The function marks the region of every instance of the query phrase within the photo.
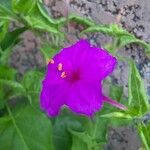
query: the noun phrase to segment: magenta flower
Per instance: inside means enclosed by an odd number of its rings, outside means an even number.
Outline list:
[[[114,69],[116,65],[117,61],[115,57],[111,56],[107,51],[90,45],[86,40],[81,40],[70,47],[62,49],[59,53],[55,55],[53,59],[50,60],[48,66],[47,73],[43,81],[43,85],[40,97],[40,104],[42,109],[47,112],[48,116],[57,116],[62,106],[66,106],[74,112],[78,114],[86,115],[91,116],[96,112],[102,108],[103,102],[107,102],[113,105],[122,109],[126,109],[123,105],[119,104],[103,95],[102,90],[102,80],[106,78]]]

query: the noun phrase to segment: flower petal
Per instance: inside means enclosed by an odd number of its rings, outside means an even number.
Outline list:
[[[81,39],[81,40],[74,45],[70,46],[72,47],[64,48],[61,52],[60,50],[59,56],[62,58],[67,59],[68,63],[69,62],[71,70],[76,70],[80,69],[82,71],[83,77],[83,78],[98,80],[102,80],[111,73],[114,69],[117,63],[117,62],[116,58],[109,54],[109,52],[100,48],[94,47],[95,46],[90,46],[89,42],[86,40]]]
[[[74,68],[78,68],[83,62],[82,58],[86,58],[87,53],[90,47],[90,43],[86,40],[81,39],[81,40],[76,43],[73,45],[69,47],[65,48],[64,48],[56,55],[59,55],[59,59],[62,58],[60,59],[65,59],[65,62],[67,59],[69,65],[68,65],[72,71],[72,67],[74,70]]]
[[[62,105],[64,105],[65,100],[67,95],[67,86],[68,85],[64,84],[49,85],[45,83],[44,85],[43,83],[43,86],[40,97],[40,102],[41,108],[45,111],[46,111],[48,116],[54,116],[58,115],[59,112]]]
[[[69,96],[65,103],[71,110],[79,114],[90,116],[91,116],[102,107],[102,96],[100,86],[99,84],[92,84],[94,85],[87,83],[80,82],[72,86],[72,89],[70,91]]]
[[[116,58],[111,55],[105,50],[99,48],[93,47],[92,47],[90,52],[88,52],[88,53],[86,57],[87,58],[82,58],[84,61],[84,63],[80,65],[81,69],[83,73],[83,78],[85,79],[100,80],[98,81],[102,80],[111,73],[114,69],[117,63],[117,62]]]

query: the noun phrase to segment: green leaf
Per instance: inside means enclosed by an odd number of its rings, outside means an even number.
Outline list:
[[[15,14],[13,13],[11,5],[11,0],[6,0],[8,1],[4,0],[0,0],[0,19],[3,20],[9,20],[16,21],[16,17],[17,18]]]
[[[111,29],[104,25],[101,25],[97,26],[93,26],[88,28],[81,33],[90,32],[100,32],[105,34],[112,35],[113,33],[111,30]]]
[[[72,141],[73,144],[72,145],[71,150],[88,150],[87,144],[86,143],[81,140],[83,139],[77,138],[79,137],[74,135]]]
[[[40,50],[44,57],[46,61],[47,63],[48,61],[48,60],[54,56],[60,49],[59,47],[53,44],[45,43],[40,49]]]
[[[0,5],[1,5],[9,10],[11,10],[11,0],[6,0],[8,1],[2,0],[0,0]]]
[[[119,103],[123,97],[123,87],[122,86],[112,85],[111,83],[109,93],[111,98],[118,101]]]
[[[123,35],[119,37],[117,42],[117,46],[115,46],[119,49],[131,43],[137,43],[139,40],[134,37],[136,36],[132,35]]]
[[[70,20],[68,21],[73,21],[78,23],[81,24],[88,26],[88,27],[92,26],[96,25],[95,24],[92,20],[85,18],[72,14],[70,15],[69,15],[68,19]]]
[[[11,119],[8,115],[6,118],[6,116],[4,117],[0,117],[0,131],[2,126],[3,128],[3,124],[8,123],[8,121],[12,120]]]
[[[41,111],[36,110],[31,107],[27,107],[23,109],[15,116],[13,116],[9,107],[7,107],[11,120],[9,119],[7,122],[3,123],[0,122],[0,137],[1,149],[8,150],[33,150],[53,150],[52,139],[52,134],[51,124],[49,119],[45,117],[45,115],[40,112]]]
[[[119,49],[125,46],[126,45],[133,43],[134,43],[142,45],[145,49],[145,50],[146,53],[150,53],[150,45],[143,41],[138,39],[133,35],[131,34],[127,34],[129,35],[121,35],[118,39],[116,45],[117,49]]]
[[[1,95],[0,97],[0,110],[4,108],[5,106],[5,100],[1,98],[2,97],[4,97],[4,95]],[[0,91],[0,93],[1,93],[1,92]]]
[[[99,130],[100,128],[96,128],[96,131],[95,129],[91,123],[91,122],[89,119],[89,118],[82,116],[78,116],[65,109],[66,110],[63,110],[61,114],[55,119],[53,127],[53,134],[55,149],[58,150],[63,150],[78,149],[79,143],[83,150],[85,149],[90,150],[92,149],[90,148],[95,148],[95,150],[101,150],[99,149],[98,149],[102,143],[99,142],[100,140],[101,142],[103,137],[97,137],[100,139],[96,139],[98,134],[102,135],[104,130],[103,131],[102,126],[101,126],[101,130]],[[104,123],[101,118],[101,122],[100,119],[97,125]],[[104,127],[106,127],[105,125]],[[94,135],[95,133],[95,137]]]
[[[0,83],[3,84],[7,85],[8,87],[20,89],[24,90],[23,86],[19,83],[15,81],[6,80],[4,79],[0,79]]]
[[[54,24],[55,21],[51,22],[53,20],[49,18],[51,17],[48,17],[48,15],[46,15],[43,7],[41,7],[42,4],[41,3],[37,1],[36,4],[32,10],[31,9],[30,15],[21,15],[21,21],[23,21],[23,23],[32,29],[46,31],[50,33],[53,33],[58,35],[62,37],[63,37],[63,33],[59,31],[59,23],[61,23],[62,21],[59,22],[59,21]]]
[[[1,51],[0,63],[3,65],[8,65],[9,63],[9,58],[12,52],[12,50],[14,46],[14,45],[12,45],[8,48],[4,50],[6,51]],[[16,40],[15,42],[15,46],[19,41],[19,40]]]
[[[146,150],[150,150],[150,123],[146,125],[144,123],[140,123],[139,125],[138,123],[138,131],[141,138],[144,146]]]
[[[21,27],[23,28],[19,28],[11,32],[8,32],[3,40],[2,39],[1,46],[2,50],[4,50],[8,48],[15,43],[15,42],[18,38],[18,36],[22,33],[28,29],[25,27]]]
[[[25,27],[21,28],[19,28],[11,32],[8,32],[5,36],[5,38],[1,41],[0,45],[1,49],[1,53],[0,62],[1,64],[5,64],[6,65],[8,63],[8,59],[12,51],[12,49],[14,46],[15,45],[19,42],[19,39],[18,38],[20,34],[24,32],[27,28]]]
[[[0,79],[1,88],[0,86],[1,92],[0,92],[2,95],[0,97],[1,100],[5,102],[7,101],[5,100],[11,99],[9,98],[16,97],[22,95],[26,94],[25,93],[25,90],[23,86],[19,83],[15,81]]]
[[[101,32],[101,33],[109,35],[114,37],[118,37],[122,35],[129,35],[129,33],[125,30],[119,27],[115,24],[110,24],[112,25],[98,25],[92,26],[83,31],[83,33],[86,32]]]
[[[99,115],[96,115],[94,121],[93,122],[92,135],[93,139],[95,139],[97,143],[102,143],[103,144],[107,142],[107,133],[109,120],[108,119],[99,117]]]
[[[141,40],[138,40],[137,43],[142,45],[145,49],[145,52],[149,57],[150,53],[150,44],[145,42]]]
[[[16,70],[13,69],[5,66],[0,66],[0,99],[1,107],[2,109],[5,105],[6,100],[7,100],[11,97],[15,95],[17,95],[23,92],[23,88],[19,83],[15,81],[17,71],[16,73]]]
[[[126,114],[122,112],[111,112],[113,113],[108,113],[100,116],[100,117],[109,118],[120,118],[129,119],[133,119],[131,118],[133,117],[128,114]]]
[[[62,17],[59,19],[52,19],[46,10],[44,6],[43,2],[39,3],[41,2],[37,2],[37,4],[39,11],[44,18],[50,23],[57,26],[58,25],[63,26],[61,25],[65,25],[64,24],[66,20],[66,19]]]
[[[70,150],[72,142],[71,135],[68,131],[67,125],[69,121],[70,120],[66,117],[59,117],[61,116],[57,117],[55,122],[53,126],[53,136],[54,146],[55,150]]]
[[[44,74],[38,71],[34,70],[32,71],[27,72],[25,75],[24,75],[22,80],[21,83],[25,90],[26,95],[31,104],[35,105],[33,106],[38,106],[39,108],[39,95],[42,83],[41,81],[44,75],[42,75]]]
[[[7,66],[4,66],[0,65],[0,79],[13,80],[15,79],[17,71],[14,69]]]
[[[70,130],[72,130],[78,132],[83,132],[84,130],[88,128],[88,118],[82,116],[78,116],[72,113],[67,109],[63,109],[57,118],[55,118],[53,125],[53,137],[55,148],[55,150],[70,150],[72,146],[72,133],[71,135]]]
[[[131,114],[133,113],[135,115],[139,115],[141,116],[145,114],[149,109],[148,96],[147,98],[146,89],[145,91],[143,80],[142,80],[137,68],[135,64],[131,60],[130,65],[129,83],[128,85],[129,91],[129,101],[128,99],[130,109],[129,110]]]
[[[12,7],[14,12],[20,14],[20,13],[26,15],[30,14],[31,10],[35,7],[37,0],[12,0]]]
[[[92,150],[90,149],[95,148],[96,143],[95,142],[89,134],[85,132],[78,132],[71,130],[69,131],[72,133],[73,137],[73,142],[71,150],[74,150],[78,148],[78,149],[83,150]],[[79,145],[76,145],[77,144]]]
[[[9,23],[9,21],[4,20],[6,21],[1,21],[0,24],[0,43],[2,41],[8,31]]]
[[[63,37],[63,33],[59,31],[59,28],[64,24],[66,19],[64,18],[63,18],[56,20],[52,19],[48,14],[43,5],[45,5],[38,0],[13,0],[12,3],[12,7],[11,5],[11,1],[8,2],[9,9],[5,4],[4,0],[0,0],[2,1],[2,5],[0,2],[0,19],[15,20],[22,23],[23,24],[28,28],[36,30],[40,30],[45,31],[56,34],[62,37]],[[13,11],[12,9],[13,7]]]
[[[108,45],[107,46],[108,50],[109,48],[112,49],[114,51],[115,51],[125,46],[126,45],[133,43],[141,44],[146,50],[146,53],[150,53],[150,45],[143,41],[138,39],[132,34],[127,31],[128,30],[123,29],[116,24],[113,24],[109,25],[93,25],[92,27],[92,25],[82,32],[82,33],[89,32],[100,32],[104,34],[109,35],[113,37],[114,37],[115,40],[113,41],[116,41]]]
[[[34,70],[30,71],[28,71],[23,77],[22,81],[21,82],[24,87],[27,91],[34,91],[39,92],[40,90],[41,85],[41,81],[44,75],[44,74],[38,71]]]

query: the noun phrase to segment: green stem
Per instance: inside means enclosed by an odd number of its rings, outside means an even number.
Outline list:
[[[97,124],[96,124],[98,117],[97,119],[97,114],[96,114],[90,118],[90,123],[92,132],[91,135],[93,139],[96,137],[97,128]],[[90,146],[90,150],[96,150],[97,149],[97,145],[95,143],[91,148]]]

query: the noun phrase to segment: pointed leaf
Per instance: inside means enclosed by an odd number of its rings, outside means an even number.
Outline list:
[[[62,21],[58,22],[56,20],[56,23],[54,24],[55,21],[51,22],[51,19],[48,19],[48,16],[45,17],[45,13],[43,13],[44,9],[43,11],[41,10],[45,8],[41,7],[42,4],[40,2],[36,1],[36,5],[34,7],[30,12],[30,15],[22,15],[22,19],[24,23],[24,24],[28,24],[28,26],[32,29],[46,31],[50,33],[56,34],[62,37],[63,37],[63,33],[59,31],[59,23],[61,22],[62,24]]]
[[[21,92],[23,90],[21,85],[17,82],[15,80],[16,74],[16,70],[13,69],[6,66],[0,66],[0,105],[2,106],[0,106],[2,109],[5,105],[6,100],[12,96],[15,95],[19,94],[19,90]]]
[[[0,44],[2,51],[0,59],[0,63],[7,65],[6,64],[8,63],[8,59],[11,54],[12,50],[12,49],[16,43],[17,44],[19,41],[19,39],[18,38],[20,34],[24,32],[27,28],[25,27],[21,27],[23,28],[19,28],[11,32],[9,32],[6,34],[4,39],[2,40]]]
[[[30,71],[28,72],[24,75],[22,80],[21,83],[25,90],[26,95],[30,101],[30,103],[34,102],[33,103],[34,106],[38,106],[39,108],[39,95],[41,87],[41,81],[43,77],[43,73],[42,73],[38,71],[34,70],[35,71]]]
[[[1,43],[1,47],[3,51],[4,50],[8,48],[13,44],[14,44],[20,34],[27,30],[27,28],[25,27],[21,27],[23,28],[19,28],[11,32],[8,32],[5,37]]]
[[[13,13],[11,5],[11,0],[6,0],[8,1],[4,0],[0,0],[0,19],[3,20],[15,20],[16,19],[16,15]]]
[[[70,21],[74,21],[81,24],[88,26],[88,27],[96,25],[95,24],[92,20],[85,18],[83,18],[83,17],[72,14],[71,15],[70,14],[68,18],[69,20]]]
[[[54,56],[60,49],[60,48],[55,45],[50,45],[52,44],[45,43],[40,49],[40,50],[42,53],[47,63],[48,61],[48,60]]]
[[[130,62],[130,67],[129,82],[129,86],[128,84],[129,90],[129,106],[132,114],[133,113],[135,115],[142,115],[146,113],[149,109],[148,97],[147,96],[146,91],[144,87],[144,84],[141,77],[135,64],[136,63]]]
[[[0,137],[1,149],[6,150],[31,150],[53,150],[53,148],[51,136],[52,131],[51,128],[51,124],[49,120],[45,117],[45,115],[38,111],[30,107],[26,107],[26,108],[19,112],[19,114],[15,116],[13,116],[9,108],[9,112],[11,119],[6,121],[4,122],[6,123],[0,122]]]
[[[54,142],[55,150],[70,150],[72,146],[72,142],[73,138],[71,133],[70,130],[72,131],[81,132],[85,131],[83,130],[88,128],[88,118],[87,118],[83,116],[78,116],[72,113],[67,109],[63,109],[61,112],[61,114],[56,118],[55,118],[53,126],[53,138]]]
[[[36,4],[37,0],[12,0],[12,7],[14,12],[16,13],[20,13],[26,15],[28,15],[32,9],[33,9]]]
[[[73,136],[72,143],[73,143],[71,149],[72,150],[88,150],[87,144],[77,137],[75,136]]]
[[[0,24],[0,43],[2,41],[8,31],[9,23],[9,21],[4,20],[6,21],[1,21]]]
[[[144,146],[146,150],[150,150],[150,121],[149,124],[146,125],[142,123],[138,125],[138,127],[139,135],[140,135]]]

